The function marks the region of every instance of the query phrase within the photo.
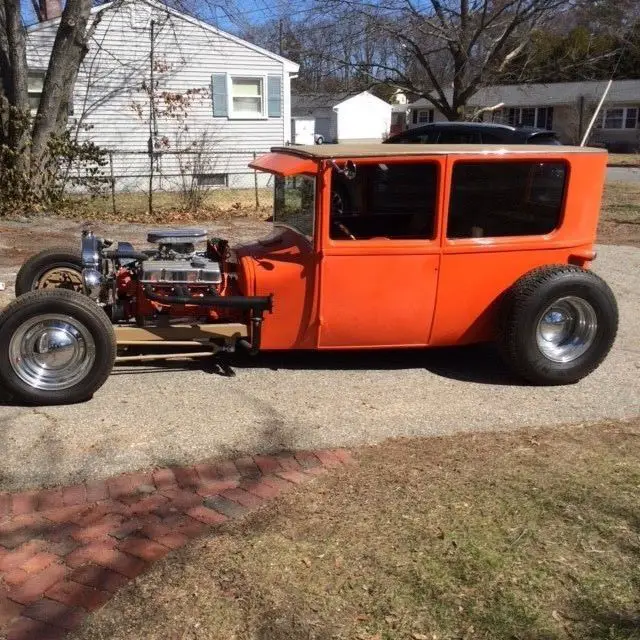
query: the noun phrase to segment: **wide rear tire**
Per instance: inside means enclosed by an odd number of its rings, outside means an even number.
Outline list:
[[[80,248],[70,247],[56,247],[46,249],[30,257],[22,266],[17,274],[15,288],[16,296],[20,296],[30,291],[42,289],[62,288],[82,292],[82,261]]]
[[[112,369],[116,355],[116,339],[112,323],[101,307],[82,294],[64,289],[44,289],[27,293],[14,300],[0,315],[0,383],[18,400],[25,403],[43,405],[76,403],[89,399],[104,384]]]
[[[573,265],[556,265],[532,270],[517,281],[507,293],[504,299],[498,341],[504,360],[515,373],[534,384],[549,385],[571,384],[577,382],[595,370],[603,361],[613,344],[618,329],[618,312],[616,300],[609,286],[595,274]]]

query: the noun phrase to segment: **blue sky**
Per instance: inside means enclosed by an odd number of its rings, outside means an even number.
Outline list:
[[[242,23],[258,24],[280,16],[299,12],[308,6],[308,2],[294,2],[290,0],[183,0],[185,5],[200,18],[217,26],[222,29],[237,33],[242,30]],[[32,24],[37,21],[31,0],[21,0],[23,15],[27,24]],[[182,0],[178,0],[172,4],[179,6]],[[234,16],[231,21],[227,16],[229,15]]]

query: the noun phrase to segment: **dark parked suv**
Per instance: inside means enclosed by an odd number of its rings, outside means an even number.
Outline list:
[[[531,127],[516,127],[508,125],[493,123],[450,122],[440,122],[428,124],[404,131],[388,138],[385,143],[460,144],[527,144],[560,145],[561,143],[555,132]]]

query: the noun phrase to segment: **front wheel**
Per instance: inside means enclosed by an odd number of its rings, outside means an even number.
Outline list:
[[[505,296],[498,341],[503,357],[511,369],[532,383],[552,385],[575,383],[596,369],[605,358],[614,342],[618,325],[618,311],[615,297],[607,284],[593,273],[572,265],[558,265],[533,270],[518,280]]]
[[[31,404],[66,404],[87,400],[104,384],[112,369],[116,354],[116,338],[110,319],[97,304],[80,293],[63,289],[31,291],[14,300],[0,315],[0,383],[18,400]]]
[[[79,248],[67,247],[55,247],[50,249],[46,249],[30,257],[22,266],[17,274],[15,288],[16,296],[20,296],[27,292],[39,289],[47,289],[60,288],[83,292],[81,252]]]

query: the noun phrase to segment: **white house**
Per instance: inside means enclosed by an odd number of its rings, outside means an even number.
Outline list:
[[[80,69],[74,91],[70,124],[76,127],[80,140],[91,140],[101,147],[112,151],[116,183],[120,188],[135,187],[147,181],[151,168],[150,148],[157,152],[153,161],[154,181],[162,188],[176,182],[185,171],[193,173],[201,184],[224,186],[248,186],[254,175],[246,168],[254,153],[268,150],[271,146],[287,144],[291,139],[291,100],[290,81],[300,65],[153,0],[125,0],[101,5],[92,10],[92,19],[96,24],[88,52]],[[60,18],[32,26],[28,32],[28,62],[30,70],[30,95],[36,105]],[[180,150],[191,150],[189,155],[172,155]]]
[[[292,114],[295,119],[308,120],[312,118],[315,122],[315,137],[321,136],[323,142],[379,142],[388,136],[391,123],[391,105],[367,91],[354,94],[331,95],[327,94],[308,94],[294,95],[292,101]]]

